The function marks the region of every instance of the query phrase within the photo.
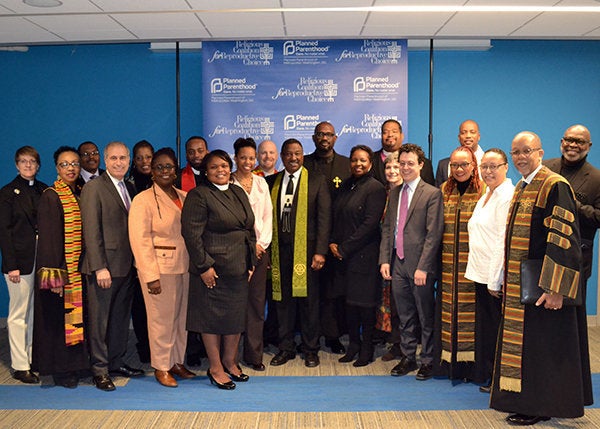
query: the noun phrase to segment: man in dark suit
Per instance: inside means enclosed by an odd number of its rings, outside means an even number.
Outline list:
[[[417,368],[416,355],[418,326],[421,326],[421,339],[420,367],[416,376],[417,380],[426,380],[432,377],[434,312],[434,287],[438,265],[438,252],[443,232],[443,198],[440,190],[429,184],[425,183],[419,175],[423,168],[425,156],[419,145],[407,144],[400,148],[399,163],[404,184],[390,190],[389,203],[382,229],[379,260],[382,277],[392,282],[392,291],[397,307],[400,323],[402,359],[391,371],[392,376],[403,376]]]
[[[176,181],[175,186],[187,192],[192,189],[200,183],[202,179],[201,168],[202,161],[209,152],[206,140],[202,137],[198,136],[192,136],[185,142],[186,157],[187,163],[186,167],[181,170]]]
[[[81,165],[80,175],[77,179],[76,186],[80,192],[82,187],[89,181],[98,177],[105,171],[99,167],[100,163],[100,154],[97,145],[93,142],[89,141],[85,141],[78,146],[78,151],[80,158],[80,167]]]
[[[96,180],[92,180],[83,188],[80,201],[85,249],[82,264],[82,271],[86,276],[88,308],[88,334],[91,369],[96,387],[109,392],[115,388],[108,371],[124,376],[133,376],[142,375],[143,371],[127,366],[123,360],[126,352],[133,293],[132,284],[132,274],[133,258],[128,238],[128,214],[133,190],[127,188],[128,184],[123,180],[130,163],[129,149],[122,142],[110,142],[104,150],[104,159],[107,170]]]
[[[304,165],[309,172],[318,172],[324,175],[328,182],[332,202],[335,201],[341,183],[350,176],[350,163],[349,158],[335,152],[334,147],[337,137],[333,125],[328,122],[320,122],[315,128],[312,138],[315,145],[315,151],[304,158]],[[320,321],[322,334],[325,338],[325,344],[334,353],[343,354],[346,350],[338,339],[343,333],[345,304],[343,298],[343,291],[334,290],[332,281],[333,273],[331,264],[327,263],[320,272],[321,300]]]
[[[485,151],[479,145],[480,136],[478,123],[472,120],[466,120],[460,124],[458,138],[460,145],[468,147],[472,149],[475,155],[479,167]],[[450,156],[439,161],[436,172],[435,181],[435,186],[439,188],[450,177],[450,170],[449,166],[450,160]]]
[[[302,349],[307,367],[315,367],[319,365],[319,284],[318,271],[323,268],[328,247],[331,218],[331,203],[326,180],[323,175],[303,168],[304,155],[302,144],[297,139],[288,139],[282,145],[281,156],[285,169],[277,174],[267,177],[271,192],[274,211],[272,251],[273,289],[273,298],[276,304],[279,327],[279,352],[271,361],[271,365],[277,366],[295,358],[296,348],[294,340],[296,320],[298,314],[301,329]]]
[[[383,122],[381,130],[381,138],[382,148],[374,152],[372,172],[374,177],[386,186],[385,169],[384,160],[390,155],[397,152],[400,148],[403,142],[404,137],[401,124],[396,119],[389,119]],[[420,176],[424,181],[430,184],[434,184],[433,168],[430,160],[425,157],[423,168],[421,169]]]

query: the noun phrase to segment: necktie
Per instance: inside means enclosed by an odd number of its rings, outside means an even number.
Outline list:
[[[96,178],[97,176],[94,174],[92,174],[89,179],[90,180],[92,180]]]
[[[292,173],[289,177],[288,183],[286,189],[286,194],[284,201],[284,205],[282,211],[282,223],[281,228],[282,232],[286,232],[291,233],[291,205],[293,197],[294,190],[293,185],[293,181],[294,177]]]
[[[404,259],[403,231],[405,226],[408,209],[408,185],[404,185],[402,190],[399,209],[397,226],[396,245],[396,251],[397,255],[400,259]]]
[[[122,197],[127,211],[129,211],[130,207],[130,203],[129,198],[124,182],[120,181],[119,180],[118,184],[121,194]]]

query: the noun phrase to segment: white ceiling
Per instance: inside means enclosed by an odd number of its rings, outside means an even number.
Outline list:
[[[35,7],[24,4],[22,0],[0,0],[0,45],[62,44],[69,43],[196,41],[209,40],[307,38],[339,38],[484,39],[565,39],[600,40],[600,0],[310,0],[61,0],[63,4],[57,7]],[[467,10],[482,6],[531,6],[535,10],[522,10],[513,12]],[[407,8],[411,6],[441,6],[447,9],[440,11],[376,10],[392,6]],[[565,11],[565,8],[580,8],[575,11]]]

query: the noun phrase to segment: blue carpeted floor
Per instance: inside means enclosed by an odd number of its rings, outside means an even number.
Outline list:
[[[414,377],[366,376],[278,377],[252,377],[248,383],[238,383],[235,391],[222,391],[211,385],[206,377],[181,381],[178,388],[171,389],[160,386],[151,376],[131,379],[125,387],[119,387],[113,392],[103,392],[89,385],[72,389],[50,386],[0,386],[0,409],[76,409],[99,410],[152,410],[226,412],[331,412],[444,410],[468,410],[487,409],[489,396],[479,392],[476,385],[464,383],[455,385],[445,379],[436,379],[423,382],[416,381]],[[593,374],[594,392],[600,392],[600,374]]]

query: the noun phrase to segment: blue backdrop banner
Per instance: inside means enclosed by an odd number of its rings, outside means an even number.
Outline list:
[[[380,147],[380,126],[385,119],[392,118],[401,121],[406,134],[408,97],[407,90],[408,60],[406,40],[375,40],[298,40],[203,42],[203,129],[211,149],[220,148],[231,153],[233,142],[239,137],[252,137],[258,142],[270,138],[279,146],[287,138],[296,138],[302,142],[308,154],[314,149],[311,138],[315,127],[321,120],[333,123],[339,138],[336,144],[336,152],[347,155],[351,147],[357,144],[366,144],[376,149]]]

